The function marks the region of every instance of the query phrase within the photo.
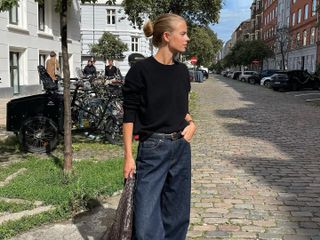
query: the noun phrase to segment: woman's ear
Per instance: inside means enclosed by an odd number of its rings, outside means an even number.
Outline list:
[[[170,33],[168,32],[164,32],[163,35],[163,39],[165,42],[169,42],[170,38]]]

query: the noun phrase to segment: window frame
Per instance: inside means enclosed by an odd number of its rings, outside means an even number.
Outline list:
[[[15,25],[19,25],[19,13],[18,6],[13,6],[9,11],[9,23]],[[13,12],[15,12],[14,16],[13,13]]]
[[[9,54],[9,60],[10,78],[10,87],[14,88],[13,89],[13,94],[16,95],[20,93],[20,68],[19,64],[20,58],[20,52],[12,51],[10,51]],[[17,61],[16,65],[14,65],[13,60],[14,55],[16,55],[17,59]],[[17,77],[17,81],[15,81],[15,76]],[[14,74],[17,73],[17,75]]]
[[[291,25],[294,26],[295,24],[296,17],[296,13],[294,12],[292,15]]]
[[[44,2],[41,4],[38,3],[38,29],[39,31],[43,31],[44,32],[46,28],[45,25],[46,27],[45,14],[45,4]],[[42,15],[40,14],[41,12],[42,14]]]
[[[317,9],[317,0],[313,0],[312,3],[312,9],[311,10],[312,14],[310,15],[315,16],[316,15]]]
[[[116,9],[112,8],[114,9],[106,9],[107,23],[107,25],[115,25],[116,23]]]
[[[307,46],[307,30],[304,30],[302,36],[302,46]]]
[[[309,16],[309,4],[307,3],[304,8],[304,20],[307,20]]]
[[[139,38],[135,36],[131,36],[131,51],[134,52],[138,52],[139,50]]]
[[[310,30],[310,46],[312,43],[312,45],[316,43],[316,28],[314,27],[313,26]]]
[[[297,24],[300,24],[301,22],[302,12],[301,7],[298,11],[297,18]]]
[[[301,35],[299,31],[296,35],[296,47],[300,47],[301,41]]]

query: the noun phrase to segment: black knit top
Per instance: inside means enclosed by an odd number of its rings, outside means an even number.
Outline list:
[[[136,63],[129,71],[126,76],[123,89],[124,103],[124,123],[134,122],[134,133],[143,136],[150,136],[153,132],[164,133],[170,133],[182,130],[187,126],[187,122],[185,121],[185,117],[188,112],[188,97],[190,89],[189,73],[186,65],[175,61],[173,65],[166,65],[159,63],[153,56]]]

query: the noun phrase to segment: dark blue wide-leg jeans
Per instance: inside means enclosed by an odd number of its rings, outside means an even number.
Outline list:
[[[190,214],[191,176],[191,157],[190,144],[182,138],[176,140],[164,139],[150,136],[146,141],[140,143],[138,153],[136,164],[136,187],[134,197],[134,219],[133,240],[185,240],[189,224]]]

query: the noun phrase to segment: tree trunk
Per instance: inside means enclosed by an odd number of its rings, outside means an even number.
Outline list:
[[[72,160],[73,156],[72,149],[72,139],[71,130],[72,126],[71,115],[70,87],[70,73],[68,57],[67,31],[67,20],[68,0],[61,0],[60,26],[61,30],[61,44],[62,48],[63,68],[63,72],[64,80],[63,84],[64,88],[64,172],[68,174],[72,169]]]
[[[281,50],[282,64],[282,70],[285,70],[285,56],[284,52],[283,45],[281,45]]]

